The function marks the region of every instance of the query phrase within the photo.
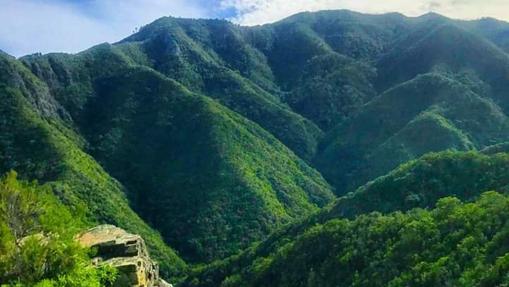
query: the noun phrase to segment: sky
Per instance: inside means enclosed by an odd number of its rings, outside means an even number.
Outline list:
[[[132,34],[135,29],[164,16],[195,18],[223,18],[242,25],[255,25],[273,22],[299,12],[332,9],[347,9],[368,13],[399,12],[409,16],[416,16],[431,12],[436,12],[456,19],[476,19],[484,17],[491,17],[509,21],[509,0],[303,0],[0,0],[0,49],[17,57],[28,54],[36,53],[63,52],[75,53],[104,42],[116,42]]]

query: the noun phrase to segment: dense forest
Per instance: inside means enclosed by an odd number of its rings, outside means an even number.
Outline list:
[[[205,270],[199,270],[201,278],[190,278],[184,286],[506,286],[509,282],[509,262],[507,240],[508,198],[495,192],[490,192],[481,195],[477,202],[465,204],[453,196],[440,199],[433,210],[414,209],[408,213],[397,212],[386,215],[375,213],[362,215],[352,220],[336,218],[321,224],[315,224],[283,244],[276,246],[270,254],[252,258],[250,254],[208,266]]]
[[[245,27],[223,20],[160,18],[116,44],[102,44],[76,54],[36,54],[15,58],[0,51],[0,205],[0,284],[27,286],[109,286],[115,280],[115,269],[90,265],[93,252],[72,242],[78,232],[98,224],[113,224],[143,237],[153,258],[158,262],[162,277],[178,286],[501,286],[509,285],[508,214],[509,200],[509,23],[491,19],[459,22],[433,13],[411,18],[396,13],[372,15],[342,10],[298,14],[272,24]]]

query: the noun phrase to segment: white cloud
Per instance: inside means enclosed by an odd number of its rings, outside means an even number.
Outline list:
[[[238,16],[232,19],[235,22],[246,25],[251,25],[262,24],[276,21],[296,13],[304,11],[313,11],[329,9],[348,9],[368,13],[375,13],[398,12],[411,16],[417,16],[431,11],[440,13],[450,17],[464,19],[474,19],[488,16],[504,20],[509,20],[509,1],[505,0],[392,0],[221,0],[221,7],[224,9],[232,8],[238,10]]]
[[[103,19],[105,19],[110,23],[119,27],[128,27],[132,30],[133,27],[137,27],[148,24],[158,18],[169,15],[193,18],[199,18],[208,16],[207,11],[199,5],[198,1],[194,0],[94,0],[93,5],[95,10],[100,11]]]
[[[471,19],[486,16],[509,20],[509,0],[341,0],[85,0],[80,1],[60,0],[0,0],[0,49],[16,56],[37,52],[77,52],[99,43],[117,41],[131,34],[134,28],[147,24],[160,17],[168,15],[197,18],[202,17],[213,17],[216,12],[235,10],[237,16],[230,20],[245,25],[252,25],[273,22],[298,12],[331,9],[348,9],[367,13],[400,12],[413,17],[430,11],[434,11],[450,17]]]
[[[38,52],[46,53],[51,52],[77,52],[99,43],[117,41],[129,35],[135,27],[147,24],[156,19],[163,16],[203,17],[208,16],[205,11],[191,1],[181,0],[92,0],[80,6],[68,4],[70,1],[55,0],[51,1],[31,0],[0,0],[0,49],[17,56]]]

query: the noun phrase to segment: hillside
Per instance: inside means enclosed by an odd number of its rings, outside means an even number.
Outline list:
[[[508,198],[495,192],[489,192],[482,195],[476,202],[466,204],[455,198],[449,197],[441,199],[434,210],[416,209],[406,213],[397,212],[386,215],[375,213],[361,216],[353,220],[335,219],[311,227],[291,241],[281,245],[271,254],[265,257],[260,257],[245,266],[239,266],[222,281],[213,283],[214,276],[206,276],[203,281],[197,278],[182,286],[276,286],[459,286],[502,286],[509,282],[507,260],[508,255],[507,242]]]
[[[295,113],[279,99],[279,90],[275,84],[272,71],[267,65],[266,57],[247,43],[238,27],[226,21],[216,20],[199,20],[177,19],[167,17],[158,20],[144,27],[137,33],[120,42],[118,48],[128,50],[128,53],[142,54],[149,66],[184,85],[190,90],[216,99],[222,104],[255,122],[274,135],[301,157],[308,160],[313,156],[322,133],[318,127],[303,117]]]
[[[404,226],[392,226],[383,224],[391,222],[397,225],[395,219],[407,218],[411,226],[423,219],[420,208],[441,208],[445,197],[455,196],[455,201],[471,202],[477,200],[484,191],[494,190],[507,194],[509,181],[509,173],[507,169],[508,155],[504,153],[489,155],[472,152],[444,152],[428,155],[400,166],[393,171],[361,187],[355,192],[338,199],[318,213],[298,223],[291,224],[274,233],[266,240],[248,249],[241,254],[209,265],[203,268],[195,268],[182,286],[215,286],[223,284],[227,286],[262,286],[272,279],[280,286],[296,286],[320,278],[313,286],[341,286],[340,281],[347,285],[374,286],[387,285],[389,281],[370,281],[377,276],[360,275],[375,267],[362,260],[386,260],[379,274],[384,278],[393,278],[394,283],[412,278],[400,269],[388,271],[384,268],[410,268],[411,262],[389,262],[400,257],[389,252],[378,249],[377,244],[391,244],[401,239],[397,234],[398,230],[405,230]],[[350,261],[332,260],[335,258],[350,255],[361,254],[367,250],[372,250],[356,265]],[[459,280],[460,276],[449,273],[439,278],[450,280]],[[454,258],[454,249],[446,249],[444,255]],[[419,236],[425,230],[413,229],[416,233],[408,236]],[[356,234],[367,234],[361,241],[355,239]],[[504,228],[500,227],[489,230],[503,233]],[[329,270],[346,270],[350,271],[338,274]],[[299,255],[299,259],[285,257],[290,254]],[[501,214],[497,211],[493,211],[493,217]],[[351,277],[359,271],[359,278]],[[329,231],[333,232],[333,238],[328,237]],[[351,226],[358,226],[356,229],[349,231]],[[363,280],[354,284],[352,280]],[[341,221],[345,225],[335,225]],[[297,273],[292,273],[293,265]],[[444,284],[434,280],[434,284]],[[362,270],[349,270],[358,267]],[[406,216],[399,211],[408,212]],[[502,257],[506,250],[498,255]],[[445,218],[452,214],[444,214]],[[497,194],[496,197],[506,198]],[[489,242],[483,240],[480,244]],[[462,239],[464,234],[457,237]],[[442,236],[447,236],[448,231]]]
[[[83,94],[69,103],[68,93],[94,93],[94,81],[128,64],[149,67],[180,83],[191,91],[217,100],[223,105],[256,123],[273,135],[301,158],[318,169],[335,188],[338,195],[348,192],[405,162],[428,152],[449,149],[479,149],[506,140],[508,135],[504,118],[508,105],[504,95],[508,87],[509,59],[503,48],[505,23],[485,24],[487,20],[471,21],[456,21],[433,13],[410,19],[400,14],[367,15],[345,10],[298,14],[276,23],[257,27],[242,27],[223,20],[194,20],[165,17],[143,27],[136,33],[112,46],[104,45],[75,56],[65,55],[32,56],[21,59],[37,76],[49,84],[57,95],[61,95],[71,113],[83,103]],[[380,130],[388,132],[383,143],[375,142],[361,147],[344,129],[350,129],[350,133],[365,133],[364,121],[377,123],[377,112],[370,107],[381,104],[389,93],[399,93],[401,98],[415,94],[430,98],[417,110],[422,111],[387,131],[384,123]],[[413,146],[418,139],[415,131],[423,128],[440,133],[434,142]],[[452,115],[442,112],[461,96],[467,97],[469,105]],[[484,121],[495,121],[492,132],[483,130]],[[454,94],[455,100],[432,95],[439,92]],[[469,110],[476,100],[481,108],[473,113]],[[463,85],[450,91],[442,91],[453,85]],[[105,61],[108,69],[100,69],[100,61]],[[401,99],[391,99],[405,109]],[[464,88],[473,94],[462,95]]]
[[[329,135],[324,150],[317,156],[316,164],[326,177],[337,187],[337,191],[340,195],[350,191],[370,180],[382,175],[400,164],[418,157],[426,153],[449,149],[462,150],[481,149],[494,143],[506,141],[509,136],[509,122],[504,112],[491,100],[478,94],[472,89],[453,77],[436,73],[418,75],[415,79],[397,86],[375,98],[363,107],[360,112],[337,127]]]
[[[104,170],[92,157],[83,151],[84,140],[66,125],[59,114],[63,114],[68,119],[65,113],[56,111],[63,109],[48,92],[47,88],[19,63],[4,56],[0,61],[1,74],[10,76],[0,84],[2,99],[0,129],[0,173],[16,170],[22,178],[39,181],[47,184],[60,199],[64,203],[77,212],[84,212],[91,222],[105,222],[112,223],[144,236],[155,257],[160,260],[163,273],[175,275],[183,271],[186,265],[171,248],[164,244],[159,234],[149,227],[130,207],[125,194],[125,188],[108,174]]]
[[[134,69],[110,78],[106,78],[97,84],[97,97],[87,105],[88,113],[83,120],[88,124],[81,129],[93,148],[92,153],[110,173],[126,185],[133,204],[143,217],[160,231],[170,244],[191,260],[207,260],[228,255],[263,237],[277,226],[291,219],[306,215],[327,203],[333,198],[329,185],[312,169],[269,134],[256,125],[207,98],[191,94],[176,83],[150,70]]]
[[[275,23],[245,28],[224,20],[162,17],[115,44],[103,43],[76,54],[57,53],[28,55],[17,59],[0,51],[0,175],[15,170],[22,180],[38,180],[72,214],[83,219],[84,225],[111,224],[143,237],[153,258],[159,262],[163,277],[175,282],[186,277],[190,268],[195,285],[220,284],[229,276],[227,284],[257,286],[273,280],[281,286],[340,284],[328,268],[345,268],[345,284],[369,286],[365,274],[386,263],[371,285],[417,285],[411,271],[438,268],[412,261],[396,262],[394,257],[383,257],[403,239],[386,221],[401,229],[430,224],[440,226],[447,220],[435,214],[455,218],[451,210],[413,210],[417,208],[433,209],[442,197],[454,196],[468,203],[487,191],[506,192],[508,183],[506,167],[509,137],[509,54],[509,24],[492,19],[459,22],[433,13],[411,18],[397,13],[373,15],[343,10],[298,14]],[[506,268],[487,253],[489,242],[504,226],[485,227],[477,216],[505,221],[505,214],[489,201],[494,198],[506,202],[504,195],[488,194],[476,203],[459,204],[448,198],[440,204],[453,204],[459,213],[472,209],[480,211],[468,218],[477,229],[469,230],[461,221],[457,227],[480,248],[478,254],[446,275],[430,274],[428,284],[445,285],[491,284],[495,268]],[[439,241],[458,244],[440,227],[429,247],[434,252],[420,261],[446,265],[461,262],[454,250],[449,255]],[[357,250],[353,242],[355,231],[377,242],[355,265],[342,250]],[[330,255],[309,249],[313,244],[332,249]],[[302,263],[298,253],[309,254],[309,266]],[[474,266],[480,260],[479,270],[488,277],[478,278]],[[340,253],[345,262],[328,261]],[[284,265],[288,265],[288,277],[280,277]],[[368,258],[373,259],[374,265],[365,267]],[[319,265],[320,257],[331,266]],[[487,209],[497,214],[484,214]]]
[[[129,45],[129,51],[137,50],[153,68],[182,83],[190,89],[220,100],[220,102],[259,124],[274,135],[298,155],[312,164],[335,186],[337,194],[341,195],[409,160],[429,152],[449,149],[480,149],[507,139],[505,117],[507,100],[503,97],[508,87],[509,60],[500,38],[495,42],[492,29],[482,26],[482,21],[454,21],[436,14],[428,14],[414,19],[398,14],[366,15],[349,11],[323,11],[315,13],[302,13],[273,24],[250,28],[236,26],[225,21],[164,18],[142,28],[140,32],[119,43],[120,47]],[[470,106],[460,107],[458,111],[417,114],[397,130],[390,130],[382,147],[376,142],[365,149],[352,142],[338,149],[338,141],[347,141],[343,128],[350,125],[364,124],[363,114],[376,116],[371,121],[376,122],[377,111],[369,110],[370,106],[380,104],[379,97],[406,84],[406,90],[398,89],[399,97],[420,93],[431,96],[435,93],[452,93],[456,96],[431,98],[418,111],[449,109],[450,103],[463,96]],[[313,122],[299,131],[295,128],[301,125],[285,126],[260,112],[253,103],[246,104],[245,88],[232,90],[232,86],[252,87],[258,95]],[[415,131],[423,128],[441,134],[431,143],[412,146],[417,141]],[[484,121],[495,121],[492,131],[483,131]],[[240,76],[245,85],[235,84],[227,74]],[[474,113],[466,112],[477,102],[481,108]],[[453,85],[463,85],[451,91],[440,91]],[[364,133],[363,126],[358,130],[350,127],[352,133]],[[284,124],[300,122],[285,117]],[[464,90],[470,90],[474,95],[462,95]],[[366,164],[357,157],[368,158]],[[428,78],[421,78],[425,74],[431,74]],[[324,138],[316,126],[324,132]],[[217,74],[223,75],[219,81]],[[498,29],[503,29],[503,22]]]
[[[24,57],[22,62],[49,85],[46,93],[66,115],[61,121],[76,133],[84,151],[93,156],[109,174],[119,181],[133,209],[147,222],[161,233],[166,242],[178,250],[183,257],[191,261],[206,261],[230,255],[263,238],[280,225],[315,211],[333,198],[330,187],[318,173],[270,134],[257,125],[207,97],[194,94],[181,85],[149,67],[140,66],[118,46],[100,45],[75,56],[60,54]],[[116,209],[104,206],[105,213]],[[101,68],[107,62],[108,69]],[[116,222],[107,222],[123,227]]]
[[[472,152],[449,152],[445,152],[428,154],[419,159],[408,162],[400,166],[386,175],[366,184],[347,196],[340,198],[333,204],[325,209],[321,215],[325,217],[353,217],[357,215],[376,211],[384,213],[407,210],[419,207],[424,208],[433,206],[441,197],[453,196],[463,200],[473,200],[483,191],[494,190],[505,193],[509,191],[509,172],[507,165],[509,158],[506,153],[497,153],[490,155]]]
[[[451,23],[446,22],[442,24],[436,24],[430,29],[429,25],[420,27],[402,39],[397,41],[389,52],[378,60],[377,66],[378,70],[377,87],[380,91],[384,91],[396,84],[407,81],[420,74],[438,70],[447,73],[472,75],[477,82],[481,82],[490,87],[490,91],[485,91],[487,95],[498,99],[507,87],[507,74],[509,63],[509,56],[488,40],[465,30]]]

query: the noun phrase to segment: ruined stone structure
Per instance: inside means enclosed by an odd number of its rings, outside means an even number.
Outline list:
[[[118,269],[119,274],[114,286],[123,287],[166,287],[172,285],[159,278],[159,272],[157,263],[152,260],[149,255],[144,241],[139,235],[131,234],[120,228],[110,225],[100,225],[78,235],[76,240],[84,246],[97,249],[97,253],[93,261],[95,265],[99,265],[108,264]]]

